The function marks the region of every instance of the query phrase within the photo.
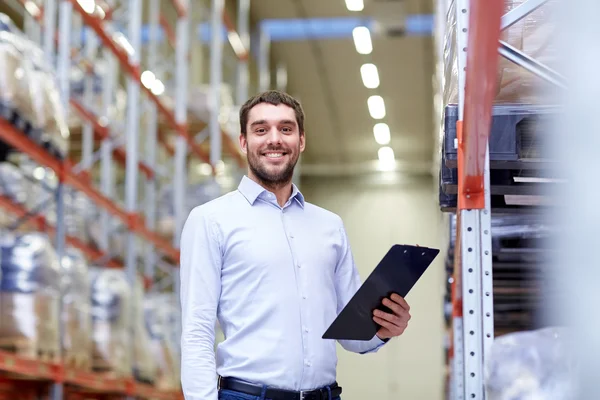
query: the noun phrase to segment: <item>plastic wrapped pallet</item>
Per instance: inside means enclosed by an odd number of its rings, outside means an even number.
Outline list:
[[[575,374],[575,366],[568,341],[568,333],[565,329],[551,327],[537,330],[512,333],[496,338],[485,366],[485,386],[489,400],[532,400],[536,399],[570,400],[576,398],[573,378]]]
[[[132,325],[131,310],[132,294],[124,271],[111,269],[92,267],[90,269],[93,342],[93,352],[92,363],[93,369],[98,371],[109,372],[116,376],[123,377],[132,376],[132,358],[133,354],[131,350],[132,340],[131,333]]]
[[[62,277],[63,299],[63,315],[62,320],[64,324],[63,357],[65,365],[86,371],[91,369],[92,341],[92,324],[89,275],[88,270],[88,265],[82,253],[78,250],[69,247],[65,253],[62,264],[63,270]]]
[[[554,26],[551,22],[552,1],[550,1],[502,32],[500,39],[508,44],[549,67],[556,69],[557,65],[557,52],[552,43],[551,37],[554,31]],[[548,84],[540,78],[499,55],[499,61],[497,73],[497,91],[495,101],[501,103],[545,104],[549,98],[544,92]],[[444,54],[444,105],[458,103],[458,76],[457,55],[459,50],[456,38],[456,0],[451,0],[447,20]],[[504,12],[508,12],[525,2],[527,0],[506,0]]]
[[[135,376],[139,381],[153,383],[156,381],[159,368],[158,364],[160,361],[156,359],[153,353],[153,344],[146,324],[145,313],[145,307],[143,281],[139,275],[135,282],[133,294],[133,328],[135,340],[133,344],[134,348],[134,363],[133,368]]]
[[[14,235],[4,232],[0,238],[0,266],[1,270],[0,293],[0,347],[13,349],[25,356],[52,361],[59,361],[59,322],[60,290],[60,265],[56,254],[47,236],[39,233],[29,233]]]
[[[66,156],[68,149],[68,141],[69,133],[65,111],[61,103],[56,76],[51,66],[46,61],[42,50],[33,42],[27,39],[22,33],[5,30],[0,30],[0,110],[3,117],[9,120],[18,120],[17,127],[25,131],[39,144],[50,149],[58,156]]]
[[[158,372],[155,385],[162,390],[171,390],[176,389],[179,385],[179,374],[177,366],[179,360],[175,342],[173,341],[172,330],[175,325],[171,323],[170,317],[177,314],[173,310],[169,295],[155,293],[148,293],[145,297],[144,305],[146,324],[151,341],[152,347],[152,354],[158,365]]]

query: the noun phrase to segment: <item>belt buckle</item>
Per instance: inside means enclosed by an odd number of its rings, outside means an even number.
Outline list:
[[[309,390],[307,391],[300,391],[300,400],[320,400],[322,399],[321,392],[317,390]]]

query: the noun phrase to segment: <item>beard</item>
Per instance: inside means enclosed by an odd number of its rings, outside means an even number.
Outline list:
[[[261,162],[262,152],[267,151],[275,151],[280,150],[285,151],[281,148],[275,149],[269,148],[264,150],[255,152],[248,152],[247,158],[249,169],[260,182],[266,186],[275,188],[287,184],[292,180],[294,169],[299,157],[299,149],[293,152],[285,148],[288,157],[290,158],[288,162],[280,166],[276,166],[276,170],[270,171],[268,166],[263,162]]]

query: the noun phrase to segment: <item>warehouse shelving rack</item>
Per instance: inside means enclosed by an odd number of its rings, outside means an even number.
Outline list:
[[[547,0],[527,0],[503,16],[504,0],[455,0],[454,7],[456,25],[455,32],[458,79],[458,103],[444,108],[445,132],[442,141],[442,161],[440,167],[440,204],[442,211],[453,212],[456,216],[450,234],[453,247],[449,254],[455,258],[447,261],[453,272],[450,280],[451,308],[448,313],[451,326],[448,355],[449,363],[449,400],[485,399],[484,366],[495,336],[494,315],[494,289],[492,249],[492,213],[530,212],[531,208],[511,207],[496,201],[506,195],[529,195],[540,192],[536,186],[507,186],[493,174],[490,165],[494,165],[496,170],[522,168],[544,169],[545,160],[531,167],[515,166],[511,158],[501,159],[508,154],[490,153],[490,148],[517,152],[514,148],[517,138],[501,137],[508,129],[492,129],[495,119],[506,111],[495,102],[498,61],[500,55],[558,88],[565,88],[565,80],[553,70],[500,40],[501,32],[542,6]],[[519,112],[539,115],[556,113],[556,108],[523,107]],[[508,116],[519,119],[524,117],[507,112]]]
[[[190,0],[124,0],[118,1],[38,0],[19,0],[25,9],[25,30],[43,49],[46,57],[56,68],[62,103],[68,114],[76,113],[83,122],[83,145],[81,161],[76,164],[67,156],[63,159],[51,153],[8,121],[0,118],[0,139],[38,164],[53,170],[59,179],[55,196],[56,226],[49,225],[42,208],[32,211],[4,196],[0,196],[0,207],[54,237],[57,254],[61,258],[67,244],[81,250],[92,264],[126,269],[129,283],[133,285],[139,265],[143,264],[146,290],[156,290],[169,284],[178,293],[179,235],[186,217],[184,206],[188,159],[194,157],[210,165],[213,176],[217,174],[217,166],[226,156],[241,169],[245,162],[234,141],[222,130],[217,112],[210,112],[210,121],[203,121],[209,133],[208,137],[191,132],[188,125],[188,99],[190,35],[196,33],[190,23]],[[181,392],[161,392],[152,386],[129,379],[113,379],[100,374],[79,372],[63,365],[24,358],[12,353],[0,351],[0,370],[19,379],[52,383],[51,400],[83,398],[126,396],[130,398],[165,399],[182,399]],[[210,85],[214,104],[219,104],[219,88],[222,80],[223,46],[223,27],[237,60],[237,99],[246,97],[249,78],[249,0],[239,0],[237,15],[239,33],[226,11],[224,0],[210,0]],[[65,185],[83,193],[102,210],[102,234],[100,250],[64,232],[64,197]],[[157,193],[159,182],[163,179],[172,180],[174,194],[175,226],[171,242],[156,232]],[[126,118],[122,127],[107,123],[110,101],[114,96],[120,71],[124,72],[127,92]],[[118,219],[128,230],[125,260],[121,261],[110,256],[109,248],[109,216]],[[151,71],[155,81],[170,71],[175,82],[171,95],[175,103],[173,109],[166,105],[163,96],[144,80],[142,71]],[[94,92],[95,54],[100,52],[108,68],[102,84],[102,110],[95,110],[88,104]],[[71,97],[70,72],[72,65],[79,65],[84,71],[83,101]],[[125,169],[124,206],[119,204],[112,176],[114,160]],[[170,4],[176,12],[175,30],[168,22],[168,17],[161,12],[161,2]],[[148,40],[146,46],[142,46],[142,12],[147,11]],[[140,117],[145,110],[145,157],[140,144]],[[157,43],[160,26],[171,48],[166,50]],[[144,259],[140,260],[136,237],[145,241]],[[93,171],[100,164],[99,185],[94,183]],[[115,36],[117,26],[127,26],[127,34]],[[140,185],[143,187],[144,213],[140,213]],[[160,166],[159,151],[171,166]],[[156,266],[164,273],[159,283]],[[100,149],[94,152],[94,141],[100,142]],[[84,44],[81,33],[86,30]],[[117,135],[125,130],[124,138]]]

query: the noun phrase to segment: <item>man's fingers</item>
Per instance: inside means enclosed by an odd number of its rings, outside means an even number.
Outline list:
[[[391,300],[403,307],[405,310],[410,311],[410,307],[409,305],[404,298],[399,295],[395,293],[390,296]]]
[[[374,315],[379,318],[383,319],[390,322],[391,323],[397,323],[399,319],[396,315],[384,312],[380,310],[374,310]]]
[[[382,304],[391,309],[396,315],[400,315],[407,312],[402,306],[395,302],[387,298],[385,298],[382,302]]]
[[[396,326],[390,322],[384,319],[383,319],[376,316],[373,318],[376,323],[383,327],[387,329],[391,332],[394,332],[394,330]]]

